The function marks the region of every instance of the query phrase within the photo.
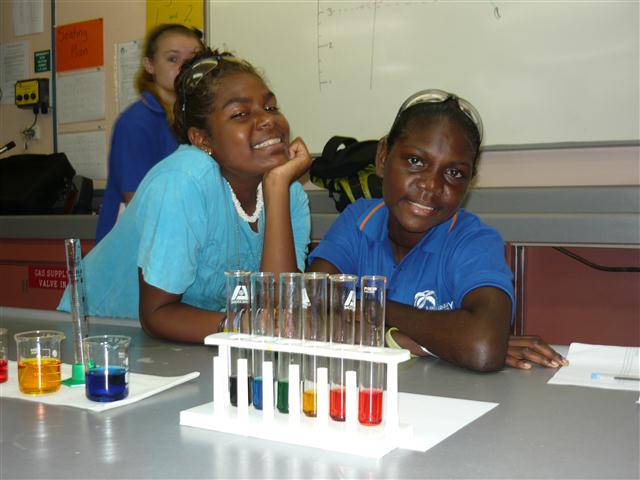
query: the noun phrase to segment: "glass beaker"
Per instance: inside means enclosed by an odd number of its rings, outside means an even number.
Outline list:
[[[109,402],[123,399],[128,396],[129,386],[129,360],[128,349],[131,341],[131,337],[120,335],[102,335],[86,337],[82,341],[85,365],[85,389],[87,398],[93,401],[102,402]]]
[[[65,339],[65,335],[60,331],[48,330],[37,330],[18,333],[14,335],[17,347],[18,377],[19,388],[22,393],[37,395],[59,391],[61,379],[61,359],[60,342]]]

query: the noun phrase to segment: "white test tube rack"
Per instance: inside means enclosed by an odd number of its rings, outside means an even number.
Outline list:
[[[400,423],[398,411],[398,364],[410,358],[410,353],[406,350],[338,344],[233,333],[219,333],[205,337],[205,345],[218,345],[218,355],[213,358],[213,402],[180,412],[180,424],[200,428],[364,456],[379,458],[406,442],[406,438],[413,435],[413,426]],[[231,348],[296,353],[320,357],[337,358],[376,362],[386,365],[386,389],[383,402],[383,422],[377,426],[364,426],[358,423],[358,397],[357,374],[354,370],[346,372],[346,389],[345,422],[333,421],[329,415],[329,396],[328,373],[326,368],[318,368],[316,417],[308,417],[301,413],[301,393],[300,370],[299,365],[289,365],[289,414],[283,414],[276,410],[274,404],[274,365],[269,361],[263,363],[263,409],[258,410],[248,403],[247,359],[238,359],[237,377],[237,408],[230,405],[228,366]]]

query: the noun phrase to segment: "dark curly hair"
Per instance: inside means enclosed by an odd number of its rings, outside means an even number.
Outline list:
[[[474,150],[474,158],[473,165],[475,174],[477,160],[480,152],[480,148],[481,140],[479,130],[472,120],[460,109],[457,98],[453,97],[443,102],[434,103],[428,102],[418,103],[399,113],[387,137],[387,152],[390,152],[393,146],[397,140],[407,134],[409,130],[418,125],[422,126],[427,122],[437,119],[447,119],[458,125]]]
[[[201,52],[195,55],[190,61],[183,64],[174,84],[176,95],[176,101],[174,105],[174,118],[173,129],[180,143],[189,144],[188,132],[189,128],[193,127],[208,131],[207,120],[212,111],[218,89],[222,80],[231,75],[239,73],[245,73],[254,75],[266,83],[262,75],[249,63],[225,51],[212,50],[207,48]],[[201,80],[194,86],[189,83],[194,68],[198,63],[207,58],[215,59],[219,63],[211,70],[205,73]],[[214,132],[208,132],[211,136]]]

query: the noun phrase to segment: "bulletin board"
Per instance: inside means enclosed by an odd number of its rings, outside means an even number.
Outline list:
[[[304,137],[311,151],[317,154],[332,135],[348,135],[363,139],[380,137],[387,132],[401,102],[416,91],[427,88],[442,88],[470,100],[480,110],[485,126],[485,145],[518,149],[522,146],[638,142],[640,135],[639,63],[640,59],[639,2],[495,1],[470,2],[438,1],[324,1],[294,2],[209,0],[207,7],[208,44],[233,51],[262,69],[292,127],[292,133]]]

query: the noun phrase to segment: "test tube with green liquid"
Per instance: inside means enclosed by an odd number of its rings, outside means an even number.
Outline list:
[[[302,339],[301,317],[302,311],[302,273],[282,273],[279,275],[278,329],[280,338],[297,339]],[[277,380],[277,395],[276,408],[282,413],[289,413],[289,365],[294,364],[300,365],[301,355],[287,352],[279,352],[278,357]]]

